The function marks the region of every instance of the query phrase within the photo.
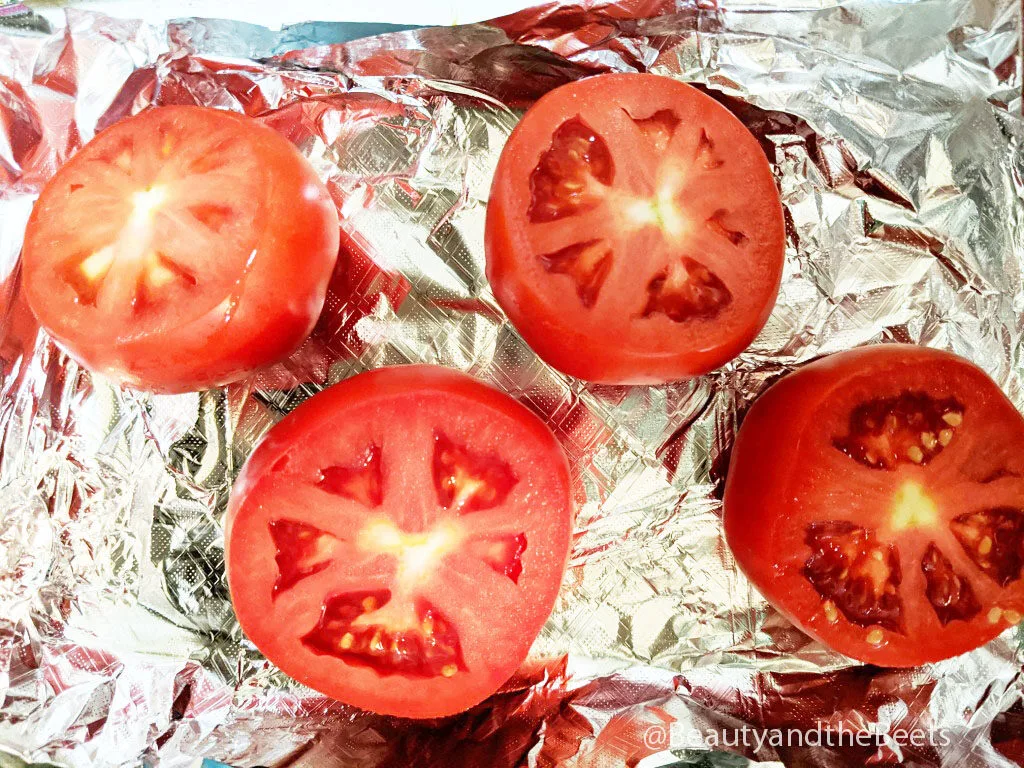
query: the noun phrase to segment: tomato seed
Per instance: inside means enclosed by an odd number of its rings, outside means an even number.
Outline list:
[[[1021,571],[1024,566],[1024,511],[1011,507],[997,507],[960,515],[950,522],[950,528],[966,554],[982,572],[1001,586],[1005,587],[1021,578]]]
[[[957,573],[951,561],[933,542],[926,551],[921,563],[921,569],[926,581],[926,597],[944,627],[954,620],[966,621],[973,618],[980,612],[981,606],[970,584],[961,574]]]
[[[566,275],[575,282],[577,296],[584,307],[589,308],[594,306],[613,264],[611,246],[605,239],[592,239],[573,244],[553,252],[539,255],[538,259],[549,273]]]
[[[381,630],[377,630],[370,641],[369,648],[372,653],[382,653],[384,649]]]
[[[354,466],[330,466],[321,469],[319,487],[328,493],[351,499],[369,508],[377,507],[383,502],[381,452],[379,446],[371,444],[366,450],[360,463]]]
[[[274,520],[269,523],[269,530],[275,549],[275,559],[279,574],[274,587],[274,597],[289,589],[303,579],[321,571],[330,566],[338,540],[333,536],[307,523],[285,520]]]
[[[578,117],[565,122],[553,132],[551,144],[530,175],[531,201],[526,215],[534,222],[549,222],[582,212],[596,205],[599,199],[595,193],[588,194],[583,191],[595,184],[603,186],[610,185],[614,178],[614,167],[610,151],[605,141]],[[566,184],[579,187],[580,191],[571,190],[567,195],[564,188]]]
[[[834,603],[830,599],[823,602],[823,610],[826,618],[830,623],[834,623],[838,621],[838,611]]]
[[[434,481],[440,505],[446,509],[456,509],[461,514],[492,508],[504,502],[518,480],[508,464],[498,457],[471,452],[467,447],[455,445],[446,435],[435,434],[435,447],[433,463]]]
[[[925,465],[953,439],[949,416],[958,424],[962,423],[962,415],[958,409],[963,407],[953,398],[939,400],[921,391],[907,391],[895,397],[873,399],[859,404],[850,413],[847,434],[833,438],[833,446],[858,462],[875,469],[894,470],[902,462]]]
[[[902,631],[902,604],[897,593],[901,578],[898,554],[894,547],[880,541],[874,532],[843,521],[816,522],[807,527],[805,541],[811,551],[803,570],[804,575],[822,598],[853,623],[865,627],[880,625],[894,631]]]
[[[731,292],[718,276],[696,260],[683,256],[654,277],[647,286],[648,300],[642,314],[644,318],[661,313],[674,322],[684,322],[693,318],[714,319],[732,300]]]
[[[418,603],[407,627],[405,620],[399,617],[395,628],[382,624],[355,624],[360,617],[390,602],[391,594],[387,589],[371,594],[361,592],[333,595],[324,604],[320,621],[312,630],[302,637],[303,644],[315,653],[332,655],[350,664],[371,667],[382,675],[400,674],[427,678],[442,675],[444,667],[453,666],[456,670],[464,668],[458,636],[433,607],[424,602]],[[417,626],[423,629],[422,633],[415,631]]]

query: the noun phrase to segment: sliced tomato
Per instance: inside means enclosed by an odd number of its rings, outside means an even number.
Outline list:
[[[518,668],[551,610],[559,588],[569,549],[573,509],[567,462],[554,436],[536,416],[507,396],[464,375],[434,366],[385,368],[353,377],[311,398],[274,427],[252,455],[234,485],[226,525],[227,572],[235,611],[245,633],[270,660],[296,679],[343,702],[375,712],[416,718],[435,717],[462,711],[494,693]]]
[[[886,666],[911,666],[947,658],[976,648],[1020,620],[1024,604],[1024,419],[995,383],[975,365],[944,351],[895,344],[868,347],[823,358],[782,379],[754,404],[741,425],[731,459],[724,500],[726,538],[739,564],[766,597],[805,632],[854,659]]]
[[[756,139],[729,111],[697,89],[669,78],[644,74],[615,74],[586,79],[554,89],[529,110],[512,133],[498,163],[488,206],[486,230],[487,273],[499,303],[527,342],[547,362],[564,372],[591,381],[622,384],[660,383],[707,372],[733,358],[749,345],[769,317],[779,289],[784,253],[784,226],[781,204],[770,166]]]
[[[310,332],[321,310],[338,251],[338,216],[327,190],[295,147],[274,131],[240,115],[206,108],[176,106],[149,110],[106,129],[62,167],[38,199],[28,226],[23,254],[26,296],[45,329],[86,367],[121,382],[158,391],[185,391],[227,383],[293,352]]]

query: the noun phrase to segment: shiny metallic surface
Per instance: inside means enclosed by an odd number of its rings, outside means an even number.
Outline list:
[[[738,572],[722,536],[719,501],[731,443],[743,411],[767,385],[802,362],[860,344],[896,339],[950,349],[979,363],[1024,408],[1021,365],[1024,160],[1021,109],[1020,5],[1006,0],[702,3],[626,0],[622,3],[545,6],[487,24],[405,31],[342,43],[338,24],[303,24],[276,32],[237,22],[184,18],[161,27],[69,9],[66,28],[44,36],[36,23],[0,21],[0,364],[0,752],[69,766],[192,765],[201,756],[240,766],[488,766],[745,765],[861,766],[868,763],[1007,767],[1022,756],[1022,648],[1017,630],[966,656],[917,670],[889,671],[861,666],[810,641],[772,610]],[[469,713],[440,723],[402,723],[357,713],[297,685],[269,666],[236,627],[224,579],[222,518],[233,477],[260,436],[283,414],[328,384],[369,368],[414,361],[464,369],[515,396],[547,420],[571,457],[580,500],[576,542],[561,597],[528,662],[503,692]],[[591,386],[561,375],[540,362],[501,315],[483,275],[483,226],[491,169],[522,108],[560,82],[608,70],[646,70],[704,85],[757,134],[776,172],[788,222],[787,264],[778,305],[758,340],[729,366],[697,380],[656,388]],[[165,398],[118,390],[78,368],[38,330],[17,292],[20,241],[34,195],[59,164],[106,124],[152,104],[197,103],[246,112],[285,133],[312,160],[340,204],[354,252],[350,281],[331,296],[321,329],[292,360],[223,390]],[[771,744],[769,728],[877,733],[871,747]],[[766,737],[736,746],[729,735],[745,727]],[[710,744],[738,754],[709,758],[691,748]],[[909,745],[898,731],[922,732],[934,745]]]

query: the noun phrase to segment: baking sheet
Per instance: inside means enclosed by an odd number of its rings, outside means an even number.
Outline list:
[[[1020,7],[1013,2],[680,3],[642,1],[540,7],[489,24],[401,31],[354,41],[344,25],[307,23],[276,30],[236,21],[189,18],[153,24],[68,9],[66,29],[41,35],[44,23],[22,13],[0,18],[0,260],[5,302],[0,430],[0,751],[68,766],[189,765],[202,756],[237,765],[380,766],[403,765],[570,766],[779,763],[819,766],[881,764],[1009,766],[1002,753],[1021,755],[1021,639],[1015,630],[967,656],[914,671],[884,671],[855,664],[808,640],[770,609],[737,571],[720,532],[720,489],[737,420],[756,395],[787,370],[828,352],[888,339],[949,348],[983,366],[1020,406],[1022,288]],[[572,460],[579,497],[576,544],[559,601],[524,668],[502,693],[468,714],[429,725],[358,714],[296,685],[268,665],[237,629],[224,582],[221,522],[231,480],[258,438],[283,414],[329,383],[373,367],[413,360],[465,370],[511,393],[549,421]],[[529,102],[561,82],[606,70],[647,70],[701,84],[738,114],[759,138],[775,169],[788,221],[787,263],[778,307],[752,347],[722,370],[692,381],[658,388],[595,387],[563,376],[540,363],[503,317],[483,277],[482,233],[489,178],[505,137]],[[351,249],[369,253],[337,287],[320,331],[290,362],[223,390],[164,398],[117,390],[82,371],[37,330],[17,298],[17,263],[24,223],[39,185],[99,126],[153,103],[186,102],[246,111],[287,134],[314,163],[343,207]],[[877,744],[794,745],[798,733],[875,730]]]

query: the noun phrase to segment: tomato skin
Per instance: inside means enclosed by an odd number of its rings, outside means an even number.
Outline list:
[[[295,147],[274,131],[242,115],[199,107],[176,106],[152,109],[119,122],[99,134],[95,141],[109,141],[111,135],[145,137],[157,115],[166,119],[170,110],[183,125],[234,122],[246,132],[271,183],[266,191],[267,221],[251,222],[260,232],[258,245],[241,280],[241,291],[231,313],[216,309],[186,323],[147,334],[98,333],[75,325],[54,295],[54,274],[42,263],[52,222],[44,222],[43,205],[37,203],[28,225],[24,248],[25,282],[29,302],[43,327],[71,356],[92,371],[138,388],[164,393],[177,393],[224,385],[244,377],[257,368],[280,360],[293,353],[310,333],[321,311],[339,247],[338,213],[325,186]],[[55,189],[80,172],[76,157],[87,157],[88,147],[60,169],[47,189]]]
[[[1017,445],[1024,451],[1024,420],[1010,400],[980,368],[948,352],[910,345],[881,344],[830,355],[785,376],[757,399],[742,421],[731,456],[724,496],[724,526],[727,542],[742,571],[777,610],[808,635],[850,658],[882,666],[910,667],[946,659],[977,648],[1003,632],[1008,624],[987,619],[992,604],[983,602],[980,613],[970,620],[956,621],[923,634],[889,639],[879,646],[866,641],[865,631],[843,618],[830,622],[822,613],[822,598],[800,571],[807,548],[803,538],[806,515],[799,510],[807,497],[824,500],[818,516],[864,523],[854,510],[872,507],[876,485],[857,486],[855,473],[844,465],[845,456],[834,464],[813,466],[813,444],[821,439],[823,412],[841,410],[874,391],[888,395],[903,381],[925,389],[930,379],[958,393],[966,402],[968,416],[984,422],[958,456],[962,462],[995,446]],[[1024,583],[1018,580],[1001,591],[997,604],[1003,611],[1024,611]],[[943,464],[943,469],[923,469],[944,475],[935,492],[942,524],[949,523],[941,487],[963,489],[948,479],[960,470]],[[923,596],[903,598],[908,610],[927,613],[931,609]],[[911,543],[939,536],[927,528],[920,534],[903,534]],[[987,491],[982,487],[976,500],[982,506]],[[1013,471],[1024,470],[1023,461]],[[909,569],[904,562],[904,580]]]
[[[498,301],[522,336],[540,357],[559,370],[585,380],[599,383],[654,385],[704,374],[726,363],[747,348],[768,321],[781,283],[785,244],[785,228],[782,207],[770,166],[755,138],[722,105],[688,85],[659,75],[615,74],[586,78],[550,91],[529,110],[511,134],[497,165],[488,205],[485,235],[488,277]],[[662,318],[637,320],[643,307],[622,303],[621,316],[635,319],[608,327],[575,312],[573,291],[566,281],[550,291],[537,285],[552,279],[532,266],[538,255],[529,232],[533,226],[525,213],[533,194],[531,173],[551,143],[553,130],[577,113],[603,105],[654,110],[686,104],[679,108],[695,121],[717,126],[735,142],[730,148],[731,172],[743,180],[757,212],[748,223],[752,257],[742,282],[743,308],[713,320],[697,320],[681,341],[674,326]],[[630,243],[638,251],[650,247],[654,236],[641,231]],[[639,165],[652,163],[653,152],[639,147],[632,149]],[[554,223],[569,228],[587,226],[573,221],[574,216],[582,221],[586,214],[576,214]],[[670,252],[685,255],[700,244],[666,245]],[[581,241],[595,235],[582,228],[577,231]],[[610,144],[630,141],[629,137],[608,137]],[[636,283],[650,277],[639,266]],[[735,200],[739,194],[728,191],[726,199]],[[610,292],[620,287],[609,285],[601,290]],[[638,94],[650,96],[648,104]]]
[[[233,485],[225,525],[225,553],[229,585],[238,622],[260,651],[294,679],[352,706],[380,713],[420,719],[446,716],[470,708],[498,690],[515,673],[554,606],[567,560],[572,530],[571,484],[568,463],[554,435],[534,414],[508,396],[463,374],[435,366],[413,365],[380,369],[357,375],[333,386],[302,404],[267,434],[254,451]],[[292,611],[285,623],[269,594],[274,563],[263,520],[279,512],[266,510],[264,488],[282,460],[292,465],[315,429],[336,419],[352,404],[395,403],[394,413],[403,412],[402,399],[417,398],[423,391],[444,397],[423,402],[450,405],[454,414],[468,410],[491,412],[498,421],[515,424],[515,433],[505,436],[532,453],[545,456],[542,498],[535,505],[548,532],[526,548],[527,562],[519,585],[529,594],[529,604],[514,606],[476,605],[484,620],[502,623],[474,631],[479,638],[487,637],[486,647],[466,652],[486,659],[486,664],[475,664],[468,679],[382,677],[375,671],[304,651],[297,638],[319,610],[320,597],[310,598],[315,606],[302,612]],[[471,632],[463,627],[463,643],[471,644]],[[470,596],[466,599],[487,600],[486,596]]]

